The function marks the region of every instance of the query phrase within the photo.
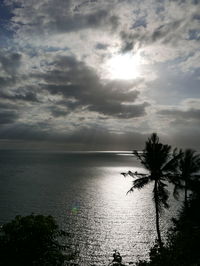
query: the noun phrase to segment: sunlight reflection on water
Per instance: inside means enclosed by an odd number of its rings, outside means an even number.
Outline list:
[[[155,225],[155,215],[154,206],[152,200],[152,183],[141,190],[136,190],[132,193],[125,195],[132,183],[132,178],[128,177],[124,178],[120,173],[129,171],[144,171],[131,154],[124,156],[124,153],[120,154],[108,154],[99,153],[77,154],[53,153],[49,154],[45,153],[33,153],[12,153],[4,154],[1,161],[0,198],[0,222],[6,222],[18,214],[27,215],[32,212],[52,215],[56,218],[63,228],[72,233],[72,243],[76,245],[79,252],[79,265],[84,266],[88,266],[94,264],[98,266],[107,265],[112,259],[112,254],[115,248],[119,251],[123,257],[123,262],[127,263],[148,257],[149,249],[152,245],[156,236]],[[178,204],[174,204],[175,201],[171,199],[172,207],[169,211],[166,211],[161,220],[161,224],[162,234],[164,235],[169,225],[170,218],[177,213]]]
[[[125,178],[118,173],[127,171],[127,168],[119,167],[115,167],[101,168],[103,167],[94,169],[100,174],[93,179],[88,180],[84,185],[80,187],[80,191],[76,194],[77,196],[76,200],[80,202],[80,211],[73,221],[75,235],[75,239],[79,244],[80,257],[79,261],[80,265],[90,265],[91,262],[97,265],[106,265],[111,258],[112,252],[116,249],[120,251],[123,258],[124,263],[148,258],[149,249],[152,245],[156,237],[155,224],[155,217],[154,206],[152,200],[152,185],[148,185],[141,191],[135,190],[134,192],[127,195],[126,194],[132,183],[132,177]],[[160,225],[165,231],[168,226],[169,218]],[[142,170],[140,167],[130,169],[133,171],[138,171]]]

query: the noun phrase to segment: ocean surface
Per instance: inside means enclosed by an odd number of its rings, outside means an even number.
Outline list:
[[[120,173],[130,170],[135,171],[146,172],[145,171],[131,153],[125,152],[51,152],[0,150],[0,224],[10,221],[17,215],[28,215],[32,213],[38,214],[51,215],[55,217],[61,228],[71,233],[70,245],[78,251],[78,261],[80,266],[88,266],[92,265],[101,266],[108,265],[112,258],[113,251],[116,249],[122,254],[124,264],[148,258],[149,248],[153,245],[156,236],[155,223],[155,214],[154,205],[152,201],[152,183],[141,190],[136,190],[132,193],[126,194],[132,183],[132,178],[128,177],[124,178]],[[165,237],[168,228],[171,224],[170,219],[176,216],[181,204],[171,197],[169,201],[171,208],[162,214],[161,221],[162,236]],[[172,191],[172,186],[168,188]]]

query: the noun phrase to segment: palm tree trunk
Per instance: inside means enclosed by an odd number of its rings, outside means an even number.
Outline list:
[[[154,194],[155,201],[156,217],[156,226],[158,241],[159,246],[161,249],[163,245],[162,243],[160,230],[159,217],[159,213],[158,198],[157,183],[157,181],[155,181]]]

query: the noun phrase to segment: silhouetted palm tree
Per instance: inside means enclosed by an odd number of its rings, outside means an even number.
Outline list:
[[[162,247],[161,233],[160,232],[159,217],[163,207],[168,208],[169,206],[167,202],[169,196],[169,192],[166,188],[167,184],[164,183],[164,181],[171,181],[177,170],[178,164],[178,160],[181,156],[181,152],[177,152],[177,149],[174,149],[171,153],[171,146],[160,143],[157,134],[153,133],[146,143],[144,150],[141,153],[137,151],[133,152],[137,159],[139,159],[142,165],[148,170],[148,174],[133,173],[129,171],[127,174],[138,178],[133,181],[133,185],[127,193],[133,191],[135,188],[140,189],[150,182],[154,182],[153,195],[153,199],[155,204],[156,218],[156,226],[158,241],[160,248]]]
[[[199,180],[200,175],[196,174],[200,171],[200,154],[196,154],[196,153],[194,150],[190,149],[186,149],[183,154],[182,158],[181,158],[179,167],[180,169],[180,177],[181,181],[185,184],[177,186],[180,188],[183,188],[184,190],[185,204],[186,209],[188,205],[188,189],[192,189],[193,184],[198,178]]]

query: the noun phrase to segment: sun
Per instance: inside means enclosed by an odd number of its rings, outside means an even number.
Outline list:
[[[106,66],[108,73],[109,78],[114,79],[120,79],[129,80],[134,79],[140,77],[141,72],[140,68],[141,62],[141,58],[139,53],[134,55],[129,53],[125,53],[127,54],[121,54],[115,55],[106,62]]]

